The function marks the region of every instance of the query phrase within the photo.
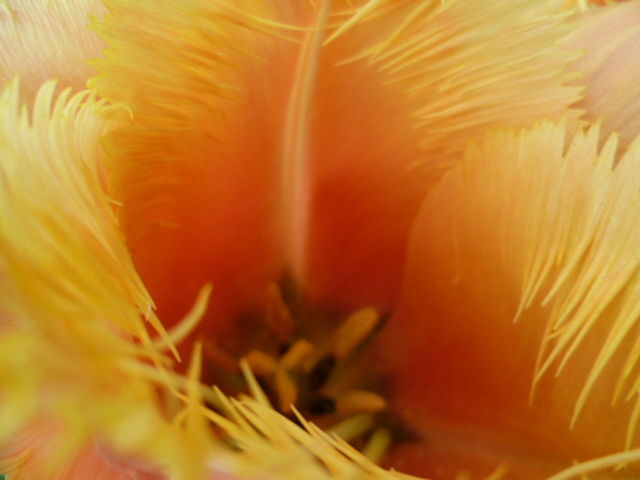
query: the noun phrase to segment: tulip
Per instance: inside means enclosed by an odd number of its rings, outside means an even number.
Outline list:
[[[396,471],[433,479],[565,479],[583,475],[611,478],[637,473],[639,357],[637,220],[640,214],[639,90],[636,85],[639,2],[589,7],[582,2],[371,0],[296,2],[281,0],[111,0],[48,4],[15,0],[0,4],[4,22],[0,108],[0,380],[0,469],[19,479],[352,478],[410,478]]]

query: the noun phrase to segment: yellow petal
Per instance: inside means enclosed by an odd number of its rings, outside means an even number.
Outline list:
[[[463,468],[484,475],[505,461],[513,478],[542,478],[573,463],[623,449],[628,439],[637,446],[639,437],[628,430],[638,421],[632,415],[636,398],[639,365],[637,347],[640,258],[637,247],[640,215],[640,142],[636,142],[616,165],[616,137],[603,141],[596,125],[567,142],[564,125],[542,123],[527,131],[497,130],[467,150],[463,163],[451,170],[425,200],[412,233],[403,293],[397,313],[383,335],[380,354],[390,365],[395,387],[391,401],[407,418],[426,444],[417,448],[409,444],[397,453],[398,465],[427,475],[441,465],[443,479]]]
[[[0,435],[3,446],[13,441],[16,434],[37,417],[53,422],[61,433],[55,449],[44,449],[38,467],[44,473],[36,478],[53,478],[65,468],[66,462],[95,436],[104,438],[116,449],[167,462],[172,470],[183,475],[192,470],[202,452],[180,438],[162,417],[157,405],[155,386],[133,370],[131,365],[168,361],[152,349],[145,319],[152,323],[152,329],[163,330],[151,312],[152,304],[133,267],[118,228],[114,202],[107,196],[99,138],[127,118],[126,109],[110,106],[85,92],[70,97],[67,89],[54,103],[52,82],[39,91],[32,113],[18,106],[18,83],[13,81],[0,97],[0,312],[3,319],[0,346],[3,413],[0,417]]]
[[[0,133],[3,145],[1,171],[0,240],[3,270],[10,280],[3,286],[7,289],[0,301],[3,310],[32,318],[54,316],[70,324],[83,316],[105,317],[129,333],[137,333],[140,323],[140,312],[150,312],[153,304],[132,266],[118,226],[114,203],[104,190],[106,177],[99,139],[127,116],[126,110],[109,106],[84,93],[70,97],[68,89],[54,102],[55,83],[48,83],[39,92],[32,114],[18,108],[18,82],[14,82],[4,91],[0,101]]]
[[[45,1],[19,0],[1,0],[0,5],[0,85],[4,85],[17,74],[21,77],[22,91],[22,98],[30,101],[34,99],[41,84],[50,79],[57,79],[61,87],[72,87],[78,91],[84,88],[88,79],[95,72],[85,63],[90,59],[98,57],[103,46],[102,42],[87,29],[90,15],[100,16],[105,12],[99,0],[67,0]]]
[[[590,120],[602,119],[602,128],[605,135],[615,131],[619,134],[622,147],[626,147],[640,131],[640,117],[637,112],[640,108],[640,82],[636,81],[640,74],[640,54],[638,48],[640,41],[640,5],[637,1],[595,9],[579,15],[574,20],[577,24],[577,29],[566,41],[569,48],[580,49],[584,54],[576,63],[573,68],[583,75],[578,81],[586,86],[584,99],[575,106],[586,110],[585,119]]]

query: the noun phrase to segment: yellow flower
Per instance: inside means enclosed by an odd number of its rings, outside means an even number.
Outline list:
[[[580,2],[513,0],[264,0],[84,0],[75,4],[9,0],[0,3],[3,29],[0,69],[5,85],[0,106],[0,467],[19,479],[179,478],[403,479],[407,476],[374,464],[429,478],[562,479],[604,470],[598,478],[633,477],[638,459],[639,374],[638,241],[640,162],[640,89],[636,80],[639,2],[589,9]],[[78,89],[88,77],[84,58],[98,71],[86,91],[73,94],[44,79]],[[84,30],[86,12],[104,16]]]

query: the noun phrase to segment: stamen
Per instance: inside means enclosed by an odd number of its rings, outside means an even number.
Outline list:
[[[305,413],[312,415],[324,415],[335,414],[342,418],[361,413],[377,413],[386,409],[387,403],[383,397],[371,391],[354,389],[341,392],[336,396],[323,391],[334,375],[344,370],[352,355],[373,332],[380,321],[380,316],[375,309],[369,307],[360,309],[348,316],[343,325],[338,328],[333,337],[329,353],[320,356],[310,369],[306,363],[316,350],[310,341],[300,338],[293,343],[288,342],[280,349],[279,358],[259,350],[252,350],[244,357],[247,367],[256,374],[265,392],[270,392],[273,401],[279,408],[280,412],[287,414],[292,412],[292,407],[300,400],[299,408]],[[291,313],[282,298],[278,285],[272,284],[269,289],[269,318],[274,319],[278,316],[288,319],[292,319]],[[329,391],[336,392],[335,384]],[[341,368],[336,370],[339,363]]]
[[[306,399],[305,404],[306,410],[312,415],[324,415],[331,414],[335,413],[336,409],[336,403],[335,399],[331,397],[326,395],[316,394],[312,394]]]
[[[330,355],[321,358],[316,364],[308,375],[307,382],[308,388],[312,390],[317,390],[323,387],[331,375],[336,365],[336,358]]]
[[[295,342],[282,357],[280,361],[283,368],[287,370],[292,370],[298,368],[307,359],[314,349],[313,345],[309,341],[302,339]]]
[[[255,374],[263,376],[270,376],[276,370],[277,362],[273,357],[259,350],[251,350],[244,358],[248,365]]]
[[[337,411],[340,415],[347,416],[356,413],[376,413],[384,410],[387,406],[386,400],[381,396],[372,392],[364,390],[351,390],[338,395],[336,406]]]
[[[274,380],[280,411],[285,414],[292,412],[292,407],[296,404],[298,397],[298,388],[289,374],[289,373],[282,368],[277,368],[275,374]]]
[[[300,423],[305,424],[305,417],[311,417],[326,427],[332,425],[328,432],[338,434],[345,442],[364,436],[359,442],[365,445],[365,454],[375,460],[379,460],[387,449],[391,441],[401,440],[405,428],[400,428],[388,420],[394,416],[387,409],[387,402],[381,395],[369,390],[345,388],[346,382],[356,376],[362,359],[359,354],[365,344],[377,331],[382,319],[376,309],[370,307],[362,308],[350,314],[335,331],[329,341],[315,344],[304,338],[292,338],[296,319],[285,302],[279,286],[273,283],[269,286],[266,321],[278,342],[274,352],[255,349],[248,352],[240,363],[253,397],[260,397],[261,402],[271,402],[279,412],[289,417],[301,415]]]
[[[291,347],[291,344],[288,342],[284,342],[286,343],[281,343],[278,347],[278,357],[281,357],[286,354]]]
[[[342,359],[346,357],[354,351],[373,331],[378,324],[380,317],[379,313],[374,309],[370,307],[365,307],[351,314],[344,323],[337,331],[334,337],[333,353],[337,359]]]

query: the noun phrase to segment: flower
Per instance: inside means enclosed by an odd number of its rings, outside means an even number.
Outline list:
[[[404,478],[371,463],[387,450],[385,465],[432,478],[544,478],[557,472],[556,480],[620,465],[633,475],[637,441],[637,232],[640,147],[636,114],[640,92],[633,81],[639,3],[602,7],[585,13],[562,2],[381,0],[353,1],[103,0],[104,8],[86,0],[76,10],[19,1],[2,4],[9,46],[2,55],[3,76],[23,73],[26,92],[12,79],[0,99],[0,280],[2,412],[0,419],[4,464],[20,478],[319,478],[349,477]],[[22,66],[35,29],[20,27],[27,11],[31,23],[61,16],[76,31],[67,36],[54,27],[42,31],[48,38],[39,69]],[[60,52],[75,52],[61,87],[84,81],[86,72],[75,59],[94,57],[103,44],[107,46],[86,91],[72,94],[41,79],[58,75]],[[364,454],[305,420],[304,416],[360,445]],[[106,16],[93,22],[94,38],[81,28],[84,11]],[[242,377],[255,399],[242,398]],[[293,402],[304,414],[294,424]]]

